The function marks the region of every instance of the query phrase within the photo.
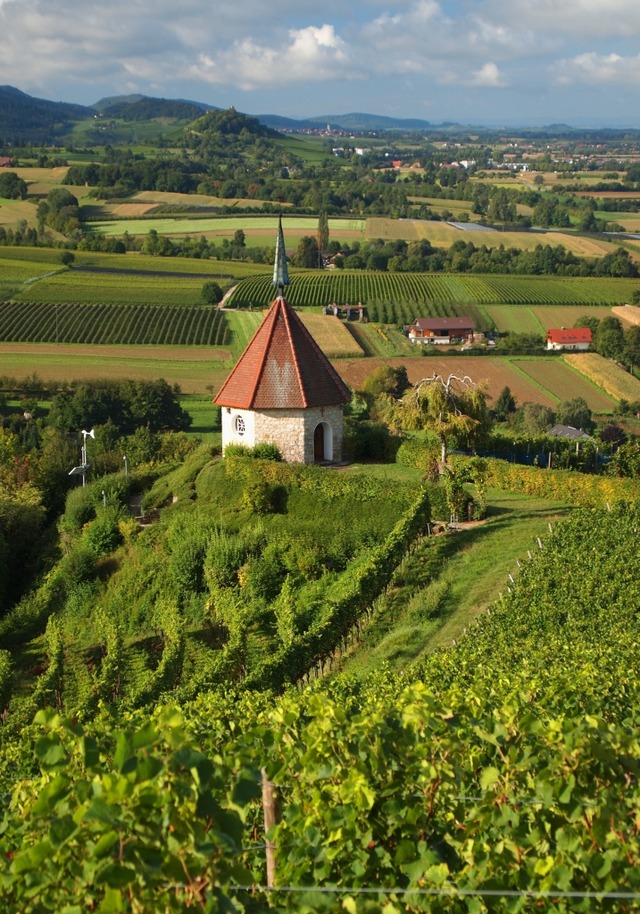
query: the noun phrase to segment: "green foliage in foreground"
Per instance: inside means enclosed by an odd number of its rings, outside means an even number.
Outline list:
[[[639,510],[623,506],[609,512],[588,510],[556,526],[496,605],[457,645],[432,657],[411,675],[395,677],[382,673],[359,683],[342,679],[293,691],[275,700],[263,694],[207,693],[180,709],[160,708],[112,717],[105,711],[84,727],[45,714],[3,753],[3,778],[18,777],[0,829],[0,850],[9,861],[0,878],[0,901],[7,912],[102,910],[123,912],[205,910],[328,912],[423,912],[451,914],[542,910],[559,914],[636,911],[640,897],[640,742],[640,686],[635,672],[639,639],[640,555],[629,547],[640,522]],[[282,808],[281,820],[268,836],[276,846],[276,888],[267,893],[258,789],[261,768],[276,785]]]
[[[328,660],[386,586],[399,562],[429,521],[428,499],[403,482],[393,485],[358,474],[337,473],[317,467],[300,467],[262,459],[241,457],[213,460],[210,447],[202,446],[158,480],[143,498],[141,508],[150,522],[142,530],[126,511],[130,490],[138,480],[116,474],[70,492],[59,525],[64,555],[38,588],[28,593],[0,620],[1,641],[11,648],[14,663],[4,707],[7,730],[16,731],[48,702],[83,719],[90,718],[100,700],[130,708],[148,704],[166,693],[188,698],[213,685],[247,684],[280,687],[304,677],[313,666]],[[50,618],[65,647],[61,655],[53,640],[41,636]],[[345,529],[343,516],[351,516],[351,524]],[[38,684],[47,677],[45,694]]]

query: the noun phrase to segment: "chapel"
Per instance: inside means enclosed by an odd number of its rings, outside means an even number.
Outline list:
[[[223,455],[229,444],[242,444],[252,448],[263,442],[276,445],[285,461],[301,463],[333,463],[342,461],[343,425],[343,408],[351,393],[283,294],[289,281],[281,218],[278,227],[273,282],[279,291],[266,316],[213,401],[221,407]]]

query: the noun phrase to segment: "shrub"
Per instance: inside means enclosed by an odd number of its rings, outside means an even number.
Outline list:
[[[257,459],[273,460],[271,461],[281,462],[283,458],[281,452],[275,444],[264,442],[256,445],[252,450],[251,456]]]
[[[393,459],[400,440],[391,436],[385,424],[367,420],[357,420],[346,417],[344,423],[344,433],[343,450],[346,458],[352,460],[368,460],[384,462]]]
[[[66,500],[65,511],[60,521],[60,530],[70,534],[79,533],[85,524],[94,519],[96,515],[94,498],[90,487],[76,487],[68,492]]]
[[[79,543],[61,561],[59,567],[59,571],[65,581],[65,585],[69,588],[82,583],[92,580],[95,575],[95,555],[92,549]]]
[[[88,548],[93,552],[96,557],[107,555],[119,546],[123,541],[123,536],[119,527],[120,513],[118,509],[107,508],[90,524],[85,533],[83,539]]]
[[[277,462],[282,462],[282,455],[276,444],[264,442],[252,447],[240,444],[229,444],[225,450],[225,457],[247,457],[257,459],[269,460]]]
[[[265,514],[274,513],[277,509],[279,498],[279,491],[281,487],[271,484],[265,480],[255,479],[248,482],[243,491],[242,500],[241,504],[243,508],[247,508],[256,514]]]

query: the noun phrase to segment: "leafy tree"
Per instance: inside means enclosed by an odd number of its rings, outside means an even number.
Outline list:
[[[294,264],[301,267],[313,268],[318,266],[318,249],[317,240],[311,236],[303,236],[300,240],[293,257]]]
[[[614,452],[623,444],[627,441],[627,437],[626,433],[622,427],[614,423],[609,423],[601,429],[599,436],[601,441],[606,444],[609,445]]]
[[[318,221],[318,238],[320,250],[322,253],[329,251],[329,225],[326,211],[322,210],[319,214]]]
[[[201,295],[203,300],[206,304],[213,305],[220,303],[224,295],[222,288],[216,281],[208,281],[203,284]]]
[[[562,401],[558,406],[556,410],[556,418],[558,423],[587,431],[590,431],[593,427],[592,412],[585,400],[579,396],[570,400]]]
[[[491,196],[487,213],[487,221],[495,223],[512,223],[516,221],[517,216],[516,207],[511,194],[504,188],[498,188]]]
[[[621,445],[616,451],[607,467],[607,473],[613,476],[638,479],[636,478],[640,478],[640,441],[636,438]]]
[[[584,315],[576,320],[573,328],[587,328],[591,329],[593,338],[595,338],[600,322],[600,321],[597,317]]]
[[[412,389],[407,391],[394,412],[395,420],[402,428],[416,430],[431,430],[437,437],[440,443],[442,465],[446,465],[448,447],[459,445],[466,447],[479,445],[491,428],[491,422],[484,392],[467,376],[461,378],[452,374],[445,378],[436,374],[422,380]]]
[[[628,328],[624,333],[624,346],[623,357],[631,372],[633,372],[634,366],[640,364],[640,326],[635,325]]]
[[[550,408],[542,404],[528,402],[523,404],[521,409],[520,424],[522,432],[525,434],[534,436],[548,431],[555,423],[555,414]]]
[[[27,196],[27,183],[14,172],[8,172],[0,173],[0,196],[9,199],[25,199]]]
[[[619,359],[622,357],[624,348],[624,334],[622,325],[619,319],[611,316],[606,316],[599,323],[594,340],[594,348],[598,353],[606,358]]]

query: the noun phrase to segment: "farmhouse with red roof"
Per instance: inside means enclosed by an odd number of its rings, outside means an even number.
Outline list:
[[[580,350],[585,351],[589,349],[592,341],[592,330],[588,328],[558,329],[548,329],[546,338],[548,350]]]
[[[278,230],[273,282],[281,290],[265,318],[213,401],[221,407],[223,452],[229,444],[241,444],[251,447],[261,443],[276,444],[285,461],[305,463],[341,461],[342,455],[343,425],[343,406],[350,398],[349,390],[284,296],[284,286],[289,283],[281,221]]]

